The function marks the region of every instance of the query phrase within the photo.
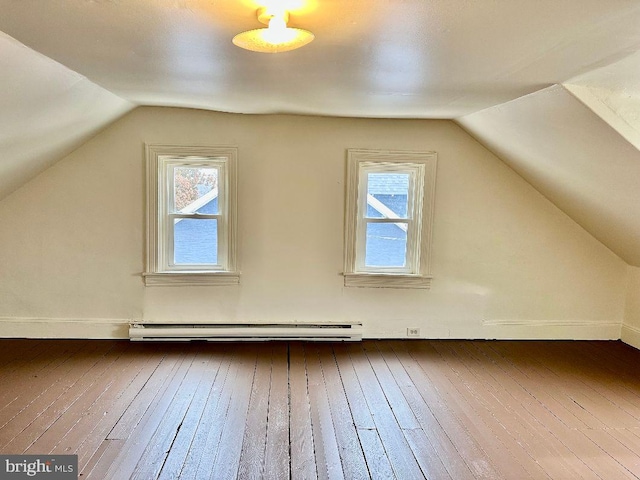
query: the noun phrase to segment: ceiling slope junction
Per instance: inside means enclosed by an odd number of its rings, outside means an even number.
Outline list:
[[[457,120],[465,129],[497,155],[557,206],[598,239],[631,265],[640,266],[640,151],[562,86],[553,86],[519,99],[466,116]]]
[[[89,81],[85,77],[26,47],[0,31],[0,57],[2,64],[0,79],[0,198],[4,197],[86,141],[90,137],[131,109],[133,105]]]

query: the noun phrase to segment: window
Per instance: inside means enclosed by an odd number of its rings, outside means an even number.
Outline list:
[[[147,145],[147,270],[144,274],[145,285],[230,285],[239,283],[239,274],[236,270],[236,177],[237,149],[232,147],[198,147]]]
[[[435,189],[436,154],[432,152],[408,152],[357,150],[348,150],[345,244],[345,286],[413,288],[429,288],[431,280],[429,263],[433,204]]]

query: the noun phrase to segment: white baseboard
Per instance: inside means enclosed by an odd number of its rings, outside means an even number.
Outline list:
[[[53,338],[86,339],[128,339],[129,319],[84,319],[52,318],[32,318],[9,317],[0,319],[0,338]]]
[[[420,328],[420,337],[407,337],[406,328],[378,332],[364,326],[363,338],[396,339],[400,338],[483,340],[493,339],[508,340],[620,340],[620,324],[615,322],[574,321],[553,320],[489,320],[475,325],[463,324],[453,321],[446,323],[441,321],[437,323],[427,325],[414,323],[411,326]]]
[[[621,334],[621,340],[625,343],[636,348],[636,349],[640,349],[640,328],[629,325],[623,324]]]
[[[518,339],[545,340],[549,339],[568,340],[620,340],[620,324],[616,322],[606,322],[577,320],[573,321],[557,320],[490,320],[482,323],[488,339]]]
[[[450,324],[420,325],[421,334],[419,338],[428,339],[470,339],[573,340],[615,340],[622,339],[626,343],[640,349],[640,329],[626,325],[622,326],[622,335],[620,324],[616,323],[583,321],[572,321],[490,320],[478,325],[456,325],[456,321]],[[67,338],[90,339],[128,339],[130,319],[31,318],[13,317],[0,317],[0,338]],[[375,332],[364,325],[363,338],[382,338],[397,339],[406,338],[406,328],[396,331]]]

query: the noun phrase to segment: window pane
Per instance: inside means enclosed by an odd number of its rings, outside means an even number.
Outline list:
[[[196,211],[203,213],[212,213],[217,214],[217,202],[215,203],[216,211],[210,211],[204,212],[200,210],[206,205],[209,209],[213,208],[211,201],[217,197],[218,177],[218,169],[211,167],[176,167],[174,170],[174,199],[173,212],[192,213]]]
[[[217,219],[174,219],[174,264],[212,264],[214,265],[218,263],[218,228]]]
[[[407,203],[409,187],[409,173],[369,173],[367,181],[368,196],[367,199],[367,218],[407,218]]]
[[[407,225],[404,223],[367,223],[365,255],[365,266],[370,267],[404,267],[406,263],[407,234],[405,230]]]

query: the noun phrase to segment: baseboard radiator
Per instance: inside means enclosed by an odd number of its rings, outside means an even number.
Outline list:
[[[328,323],[268,324],[178,324],[138,323],[129,324],[129,336],[131,341],[257,341],[280,340],[331,341],[362,341],[362,324],[357,322],[349,322],[347,323]]]

